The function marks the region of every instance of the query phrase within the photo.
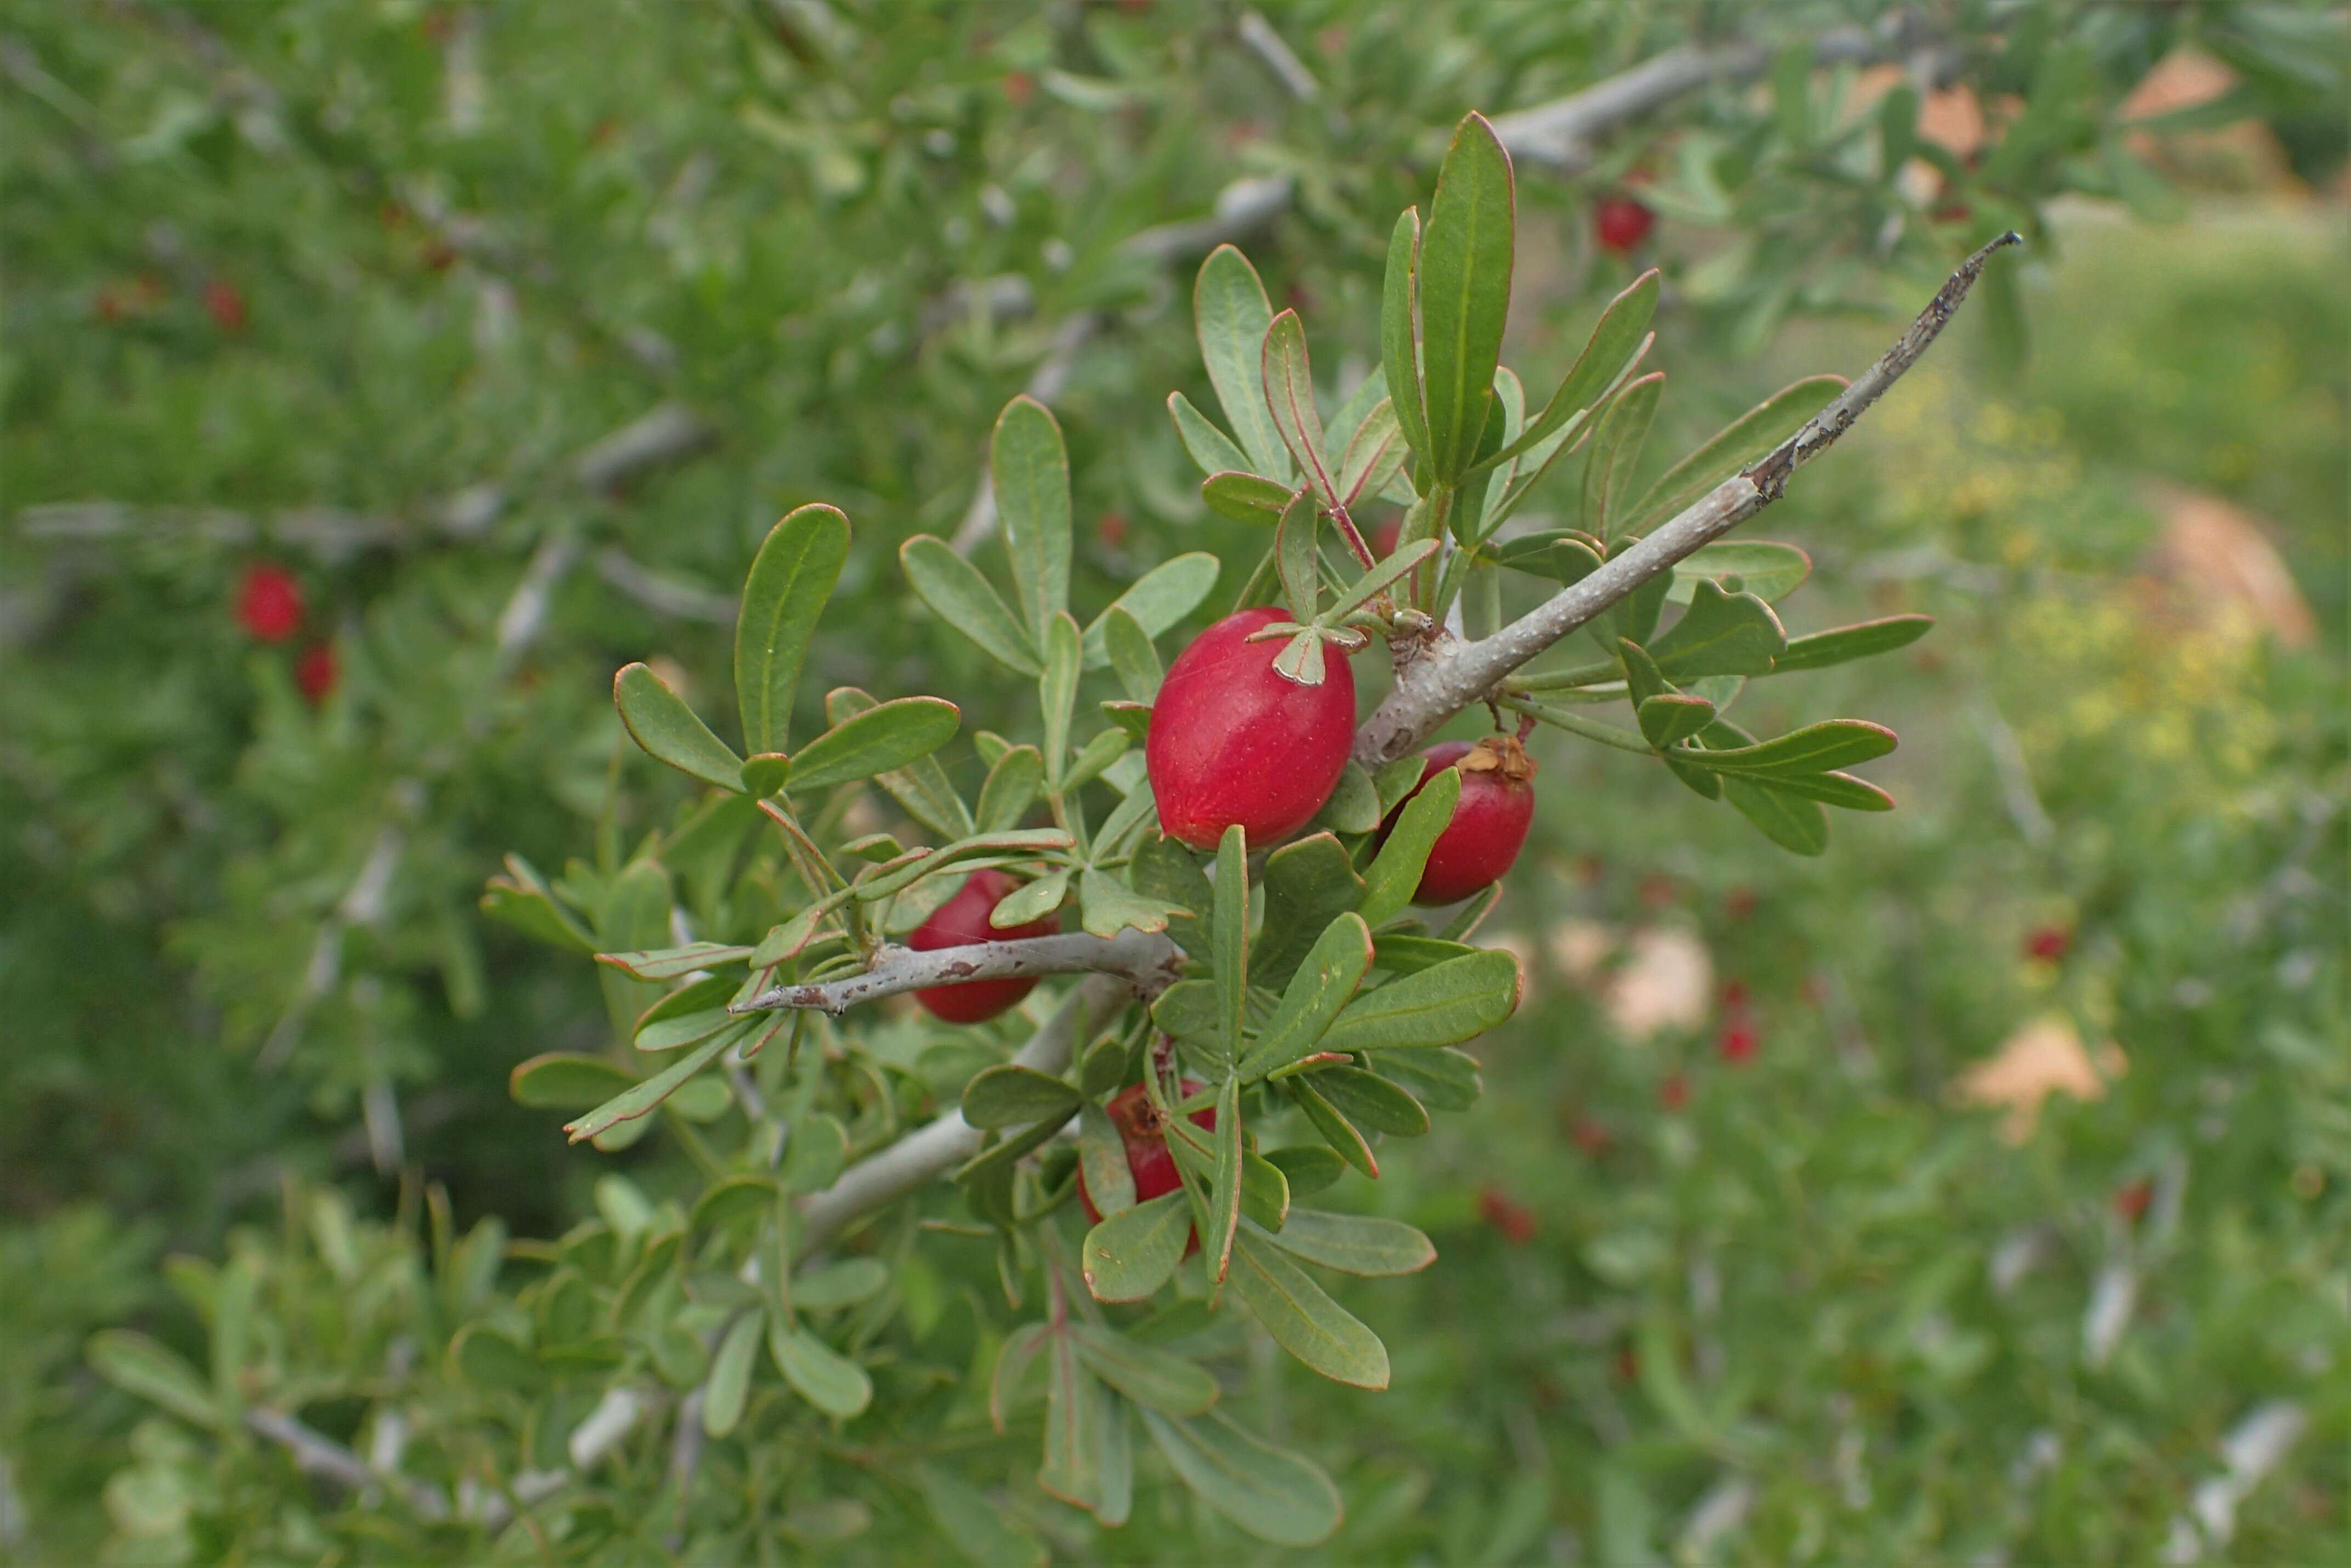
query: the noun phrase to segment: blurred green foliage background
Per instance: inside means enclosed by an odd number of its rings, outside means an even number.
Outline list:
[[[1248,248],[1333,350],[1368,352],[1387,222],[1425,193],[1434,135],[1463,110],[1540,102],[1699,31],[1756,22],[1742,6],[1301,5],[1267,11],[1320,78],[1319,99],[1291,101],[1213,5],[118,5],[0,7],[6,197],[0,849],[0,1559],[365,1560],[365,1540],[247,1542],[190,1520],[267,1517],[306,1483],[206,1457],[82,1360],[92,1330],[131,1322],[199,1356],[205,1336],[180,1258],[240,1256],[272,1272],[277,1334],[329,1363],[381,1355],[346,1272],[294,1273],[298,1216],[350,1212],[366,1257],[414,1260],[434,1183],[457,1221],[558,1235],[616,1164],[654,1193],[692,1176],[659,1138],[615,1161],[507,1101],[509,1067],[601,1029],[594,978],[481,923],[472,901],[507,848],[549,865],[672,817],[685,790],[616,748],[611,669],[658,650],[693,684],[724,682],[730,588],[768,523],[808,499],[841,505],[859,538],[810,682],[947,693],[978,728],[1011,698],[903,592],[893,545],[963,517],[992,417],[1080,313],[1100,313],[1055,398],[1077,472],[1081,571],[1104,589],[1186,548],[1251,560],[1259,545],[1198,506],[1160,400],[1199,381],[1184,281],[1119,242],[1208,211],[1234,178],[1289,179],[1294,201]],[[1940,626],[1903,655],[1814,677],[1791,723],[1834,707],[1895,725],[1894,816],[1843,820],[1828,857],[1796,862],[1628,756],[1547,747],[1539,838],[1496,920],[1531,973],[1520,1018],[1479,1045],[1489,1094],[1395,1161],[1365,1201],[1437,1239],[1434,1270],[1347,1294],[1396,1352],[1395,1388],[1372,1396],[1254,1363],[1252,1418],[1330,1463],[1351,1508],[1328,1562],[2320,1562],[2343,1542],[2351,1482],[2351,1008],[2346,1008],[2346,420],[2351,402],[2338,34],[2320,8],[2222,6],[2012,19],[1986,89],[2045,101],[2014,35],[2080,25],[2085,76],[2126,89],[2189,34],[2265,112],[2227,137],[2183,119],[2161,192],[2069,164],[2006,302],[1970,320],[1761,527],[1813,552],[1808,623],[1924,609]],[[1864,364],[1969,235],[2038,215],[1990,181],[1883,246],[1875,215],[1824,167],[1708,213],[1687,154],[1736,109],[1614,140],[1573,178],[1521,174],[1520,359],[1556,368],[1630,266],[1591,246],[1589,203],[1637,173],[1664,214],[1666,421],[1695,439],[1794,375]],[[1016,1490],[1011,1515],[1072,1560],[1187,1561],[1251,1550],[1165,1485],[1112,1536]],[[653,410],[693,411],[675,455],[612,487],[581,484],[577,454]],[[296,573],[305,631],[257,643],[233,613],[242,574],[264,560]],[[502,623],[533,566],[559,565],[538,635]],[[1788,36],[1883,7],[1789,7]],[[333,691],[306,698],[298,661],[329,647]],[[353,883],[389,843],[393,869],[364,908]],[[969,1282],[935,1268],[907,1290],[949,1301]],[[841,1550],[863,1562],[911,1549],[887,1534]]]

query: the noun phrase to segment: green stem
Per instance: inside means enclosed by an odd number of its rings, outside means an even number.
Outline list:
[[[1622,750],[1645,756],[1653,754],[1653,748],[1638,735],[1616,727],[1590,720],[1537,703],[1507,695],[1497,698],[1501,706],[1583,737]]]

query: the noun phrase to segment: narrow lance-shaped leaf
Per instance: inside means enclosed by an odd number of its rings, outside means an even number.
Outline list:
[[[614,701],[624,725],[642,749],[657,759],[704,782],[737,793],[743,792],[742,760],[705,726],[688,706],[643,663],[625,665],[614,678]]]
[[[743,1413],[765,1322],[763,1312],[752,1311],[739,1314],[723,1336],[706,1383],[702,1414],[705,1433],[713,1437],[725,1437],[736,1427]]]
[[[1065,1119],[1081,1103],[1078,1089],[1065,1081],[1015,1063],[1000,1063],[980,1071],[966,1085],[961,1101],[961,1114],[969,1125],[985,1129],[1020,1125],[1049,1119]]]
[[[1337,504],[1339,491],[1322,459],[1323,435],[1303,326],[1294,310],[1285,309],[1271,319],[1260,351],[1264,389],[1275,427],[1289,452],[1327,506]]]
[[[1196,1363],[1176,1354],[1088,1323],[1072,1325],[1077,1347],[1091,1369],[1111,1385],[1143,1406],[1173,1415],[1195,1416],[1215,1404],[1219,1391],[1216,1379]]]
[[[1209,509],[1236,521],[1268,527],[1275,526],[1294,494],[1292,487],[1251,474],[1218,471],[1203,481],[1200,495]]]
[[[1313,1371],[1342,1384],[1375,1390],[1386,1388],[1390,1380],[1389,1358],[1380,1338],[1336,1302],[1281,1249],[1276,1239],[1251,1223],[1244,1223],[1234,1251],[1232,1282],[1242,1301],[1278,1343]]]
[[[1213,591],[1222,567],[1218,558],[1207,552],[1190,552],[1166,561],[1146,572],[1084,630],[1083,667],[1092,671],[1113,663],[1107,638],[1109,618],[1121,614],[1130,617],[1149,639],[1167,632],[1193,612]]]
[[[1652,267],[1611,300],[1595,325],[1586,345],[1549,402],[1519,434],[1486,461],[1486,466],[1498,466],[1533,450],[1561,430],[1573,415],[1595,404],[1637,354],[1654,314],[1659,292],[1660,274]]]
[[[1135,619],[1115,604],[1103,616],[1102,623],[1106,654],[1122,687],[1134,703],[1148,705],[1155,700],[1165,673],[1151,635]]]
[[[1416,319],[1415,277],[1420,238],[1420,225],[1416,207],[1401,214],[1392,233],[1384,273],[1382,318],[1383,371],[1399,425],[1408,445],[1426,459],[1428,448],[1428,435],[1414,327]]]
[[[1050,619],[1065,609],[1068,598],[1071,549],[1068,459],[1061,430],[1048,409],[1024,393],[1008,403],[998,419],[991,443],[990,460],[996,505],[1024,617],[1041,653]]]
[[[916,821],[934,832],[951,839],[968,836],[975,828],[968,810],[936,758],[926,755],[902,768],[877,775],[874,781],[888,793]],[[829,721],[836,725],[880,705],[868,694],[857,688],[844,686],[827,694],[826,707]]]
[[[1711,749],[1688,753],[1689,759],[1719,771],[1763,774],[1817,774],[1883,756],[1896,749],[1896,735],[1883,727],[1857,719],[1826,720],[1757,745],[1724,750]]]
[[[1432,555],[1438,549],[1438,541],[1429,538],[1403,547],[1365,572],[1317,617],[1324,625],[1333,625]]]
[[[794,758],[790,783],[794,790],[813,790],[901,768],[935,751],[954,735],[960,722],[956,706],[934,696],[895,698],[848,717],[814,738]]]
[[[931,610],[998,663],[1019,674],[1033,676],[1040,669],[1033,642],[1016,614],[977,569],[942,540],[925,535],[909,538],[900,549],[901,565],[916,593]]]
[[[1459,797],[1462,778],[1458,768],[1447,768],[1421,786],[1406,805],[1375,859],[1364,873],[1365,894],[1358,909],[1368,926],[1376,927],[1403,912],[1420,882],[1429,854],[1437,840],[1449,823]]]
[[[1227,1078],[1218,1093],[1214,1146],[1215,1164],[1208,1196],[1207,1227],[1203,1240],[1204,1260],[1209,1280],[1222,1282],[1228,1270],[1239,1214],[1243,1161],[1243,1133],[1238,1100],[1240,1083],[1238,1075]]]
[[[1440,481],[1454,482],[1469,466],[1483,432],[1508,310],[1514,239],[1514,198],[1509,158],[1486,120],[1473,112],[1461,120],[1444,161],[1417,267],[1429,463]]]
[[[1384,489],[1401,468],[1406,455],[1406,444],[1392,400],[1382,399],[1360,423],[1339,458],[1336,484],[1342,504],[1352,508],[1366,492],[1376,495]]]
[[[1272,1240],[1282,1249],[1320,1266],[1359,1276],[1376,1277],[1415,1273],[1435,1260],[1436,1249],[1426,1235],[1409,1224],[1384,1218],[1340,1214],[1293,1207],[1288,1224]]]
[[[1251,1082],[1309,1053],[1355,992],[1373,957],[1373,941],[1362,915],[1350,912],[1333,920],[1305,956],[1247,1055],[1239,1077]]]
[[[1243,472],[1251,467],[1248,455],[1193,405],[1181,391],[1170,393],[1166,403],[1182,444],[1204,474],[1229,471]]]
[[[1809,577],[1812,563],[1804,551],[1794,546],[1767,540],[1734,540],[1715,542],[1698,550],[1675,566],[1667,601],[1685,604],[1692,602],[1697,581],[1708,579],[1722,580],[1729,591],[1730,578],[1738,578],[1738,588],[1772,603],[1784,598]]]
[[[1136,1197],[1132,1171],[1126,1158],[1123,1139],[1102,1106],[1090,1100],[1080,1107],[1078,1148],[1086,1193],[1096,1211],[1108,1219],[1135,1206]]]
[[[1049,784],[1058,789],[1063,777],[1081,662],[1081,636],[1073,619],[1066,612],[1055,612],[1045,626],[1041,644],[1044,654],[1044,670],[1039,680],[1044,730],[1043,754]]]
[[[998,758],[983,783],[975,811],[975,824],[983,833],[1015,830],[1042,789],[1044,776],[1043,757],[1034,746],[1014,747]]]
[[[1200,265],[1200,275],[1192,287],[1192,313],[1200,341],[1200,357],[1241,450],[1249,455],[1249,466],[1269,478],[1288,480],[1292,471],[1270,408],[1266,405],[1264,373],[1265,329],[1273,321],[1273,306],[1249,259],[1231,245],[1219,245]]]
[[[810,505],[796,509],[775,525],[763,542],[748,573],[737,620],[735,648],[735,680],[747,750],[752,753],[788,753],[793,701],[806,649],[846,559],[851,532],[845,516],[831,506]]]
[[[1295,621],[1302,624],[1313,622],[1319,601],[1322,568],[1317,540],[1319,512],[1312,492],[1303,487],[1290,501],[1280,519],[1277,533],[1277,568],[1283,589],[1284,601]]]
[[[1922,637],[1935,624],[1933,616],[1907,613],[1847,626],[1790,640],[1773,663],[1773,673],[1816,669],[1896,650]]]
[[[564,1127],[572,1144],[596,1136],[615,1124],[646,1115],[739,1038],[729,1030],[711,1038],[662,1072],[641,1082]]]
[[[1249,899],[1245,831],[1238,823],[1228,828],[1220,840],[1217,854],[1211,934],[1218,1004],[1218,1025],[1224,1054],[1228,1061],[1239,1055],[1247,1013],[1247,932]]]
[[[1622,516],[1620,502],[1629,485],[1656,412],[1664,374],[1656,371],[1627,384],[1601,417],[1586,463],[1582,494],[1580,528],[1594,537],[1610,540],[1625,530],[1615,525]]]
[[[1081,1250],[1081,1273],[1096,1300],[1106,1301],[1143,1301],[1153,1294],[1175,1273],[1193,1228],[1192,1210],[1186,1195],[1179,1188],[1106,1218],[1088,1232]]]
[[[1355,999],[1340,1015],[1323,1039],[1322,1049],[1336,1051],[1370,1051],[1398,1047],[1449,1045],[1472,1038],[1511,1016],[1520,1001],[1523,981],[1515,957],[1504,950],[1489,950],[1455,959],[1392,981]]]
[[[1192,1420],[1166,1416],[1144,1406],[1139,1411],[1146,1430],[1176,1472],[1202,1501],[1258,1539],[1281,1547],[1302,1548],[1317,1545],[1335,1532],[1343,1518],[1340,1493],[1326,1475],[1302,1456],[1273,1446],[1237,1425],[1217,1409]]]
[[[1726,800],[1745,818],[1778,845],[1794,853],[1813,857],[1824,852],[1828,842],[1828,823],[1823,804],[1784,790],[1766,787],[1763,781],[1730,773],[1720,776]]]

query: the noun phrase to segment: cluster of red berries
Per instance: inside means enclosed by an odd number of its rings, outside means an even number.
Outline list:
[[[305,618],[305,607],[299,580],[283,568],[267,562],[248,565],[240,582],[235,614],[241,628],[256,641],[274,644],[290,641],[301,631]],[[340,674],[338,658],[331,643],[322,641],[311,643],[297,657],[294,673],[297,687],[313,706],[323,703],[338,684]]]

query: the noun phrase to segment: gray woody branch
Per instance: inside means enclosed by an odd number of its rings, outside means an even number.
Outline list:
[[[1181,954],[1165,936],[1129,927],[1108,938],[1076,933],[987,942],[923,951],[893,945],[881,947],[869,969],[841,980],[777,987],[728,1009],[737,1014],[782,1009],[813,1009],[837,1017],[852,1006],[911,991],[982,981],[1036,977],[1054,974],[1093,972],[1123,977],[1138,990],[1155,994],[1171,981]]]
[[[1995,250],[2022,242],[2012,231],[1995,239],[1966,259],[1898,340],[1832,403],[1773,451],[1521,618],[1485,639],[1467,643],[1445,637],[1426,651],[1401,663],[1395,687],[1358,731],[1353,752],[1356,761],[1372,768],[1404,756],[1455,714],[1482,699],[1505,677],[1694,552],[1780,498],[1794,472],[1827,450],[1933,343]]]

